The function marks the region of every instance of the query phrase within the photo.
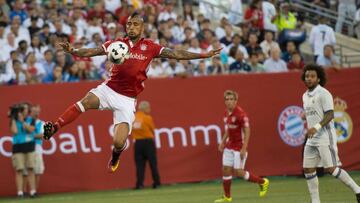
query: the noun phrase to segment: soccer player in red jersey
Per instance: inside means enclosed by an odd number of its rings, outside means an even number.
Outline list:
[[[224,119],[225,127],[225,133],[219,146],[219,151],[223,152],[223,184],[224,194],[222,198],[215,200],[215,203],[228,202],[232,202],[231,193],[230,194],[232,177],[234,171],[236,175],[241,177],[250,182],[259,184],[260,188],[259,196],[262,197],[266,195],[268,188],[269,184],[269,180],[265,178],[261,178],[253,174],[248,171],[244,170],[246,161],[248,156],[247,149],[249,141],[250,133],[250,129],[249,120],[245,111],[241,107],[237,105],[238,95],[235,91],[231,90],[226,90],[224,93],[224,98],[226,107]]]
[[[161,46],[141,37],[144,30],[144,23],[142,18],[139,14],[135,13],[127,19],[126,27],[127,37],[105,42],[102,47],[94,48],[85,48],[75,49],[68,43],[60,43],[60,45],[65,52],[81,57],[89,57],[107,54],[106,49],[113,41],[122,41],[128,45],[130,53],[130,57],[122,64],[114,64],[112,65],[110,78],[97,87],[89,91],[85,97],[71,106],[54,122],[47,122],[44,126],[44,139],[49,139],[61,128],[75,120],[81,113],[91,109],[108,109],[113,111],[114,132],[113,143],[114,147],[112,153],[108,166],[109,172],[114,172],[118,167],[120,154],[125,148],[127,138],[131,131],[132,122],[134,121],[134,116],[136,100],[137,95],[144,90],[144,82],[147,78],[146,74],[149,63],[156,57],[183,60],[206,58],[219,54],[221,49],[214,50],[201,54],[193,53],[182,50],[173,50]]]

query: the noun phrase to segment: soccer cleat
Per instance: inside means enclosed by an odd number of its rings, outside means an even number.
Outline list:
[[[357,195],[356,193],[357,202],[360,203],[360,193],[358,193]]]
[[[46,140],[48,140],[56,133],[57,129],[56,125],[55,125],[51,122],[49,121],[45,123],[43,129],[44,129],[43,138]]]
[[[121,153],[114,152],[113,150],[112,155],[108,163],[108,172],[110,173],[114,173],[117,169],[118,168],[120,159],[119,160],[120,154]]]
[[[264,178],[264,183],[259,185],[260,186],[260,190],[259,195],[260,197],[264,197],[267,193],[269,185],[269,180],[266,178]]]
[[[232,198],[231,197],[227,197],[224,195],[223,197],[214,201],[214,203],[219,203],[228,202],[232,202]]]

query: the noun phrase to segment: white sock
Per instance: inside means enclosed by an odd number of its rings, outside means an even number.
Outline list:
[[[31,190],[30,193],[30,195],[34,195],[36,192],[36,190]]]
[[[356,194],[360,193],[360,188],[350,176],[346,171],[342,169],[337,167],[333,172],[332,175],[341,181],[350,188],[352,189],[355,194]]]
[[[320,203],[319,191],[318,187],[319,185],[318,178],[316,172],[312,172],[314,173],[306,173],[305,176],[306,180],[307,178],[307,183],[309,191],[311,198],[311,202],[314,203]]]
[[[245,174],[243,178],[244,180],[248,180],[250,176],[250,175],[248,171],[245,171]]]
[[[18,191],[17,194],[18,196],[22,196],[23,195],[23,191]]]

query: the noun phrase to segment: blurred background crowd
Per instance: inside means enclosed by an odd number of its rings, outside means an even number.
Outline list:
[[[76,82],[86,80],[99,80],[108,78],[111,65],[104,56],[85,58],[76,57],[59,50],[57,43],[68,41],[76,48],[85,47],[99,47],[106,41],[125,36],[125,24],[128,16],[135,11],[139,12],[143,15],[145,22],[145,36],[162,45],[171,48],[179,48],[198,53],[205,52],[215,48],[223,47],[221,54],[211,59],[202,60],[182,61],[158,59],[153,60],[148,69],[148,77],[184,77],[255,72],[277,72],[301,70],[306,62],[315,62],[326,67],[340,68],[338,57],[334,53],[334,46],[336,42],[333,28],[327,25],[327,19],[319,17],[317,25],[312,28],[311,32],[307,34],[304,24],[303,13],[294,9],[294,2],[271,0],[267,1],[257,0],[248,1],[236,0],[225,0],[220,2],[229,6],[229,12],[215,12],[209,6],[213,0],[120,0],[0,0],[0,84],[7,85],[15,85],[45,83]],[[314,53],[311,58],[303,56],[299,48],[307,39],[310,43]],[[338,4],[354,5],[349,7],[354,16],[360,14],[356,9],[356,0],[344,0]],[[326,0],[316,0],[310,3],[328,7],[332,5]],[[335,29],[342,29],[342,24],[337,24]],[[352,35],[356,34],[357,29],[355,25]],[[320,43],[318,37],[322,38]]]

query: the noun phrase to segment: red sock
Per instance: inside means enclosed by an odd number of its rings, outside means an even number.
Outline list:
[[[252,174],[247,171],[245,172],[247,173],[244,178],[244,179],[250,182],[261,184],[265,183],[264,182],[264,179]]]
[[[66,110],[58,119],[55,123],[58,129],[70,123],[76,119],[82,112],[79,109],[76,104],[74,104],[67,108]]]
[[[231,191],[230,193],[231,188],[231,184],[232,178],[231,176],[229,177],[223,177],[223,183],[224,195],[229,198],[230,196],[231,198]]]

